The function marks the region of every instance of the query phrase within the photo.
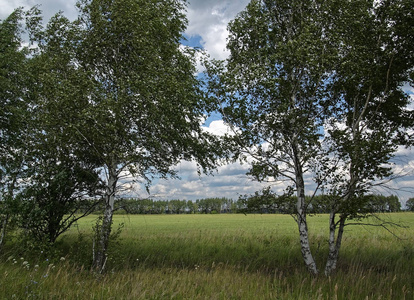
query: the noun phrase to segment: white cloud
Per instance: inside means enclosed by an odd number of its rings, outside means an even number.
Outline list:
[[[239,195],[250,194],[265,187],[267,184],[252,181],[246,174],[249,168],[248,164],[232,163],[220,166],[209,176],[203,174],[199,175],[197,171],[197,166],[195,162],[182,161],[176,168],[182,180],[173,179],[167,180],[158,180],[150,189],[151,194],[154,198],[165,199],[187,199],[192,200],[209,197],[224,197],[237,199]],[[222,120],[212,121],[208,126],[203,128],[212,134],[223,135],[229,130]]]
[[[208,1],[202,0],[192,0],[189,5],[188,12],[189,25],[186,32],[190,36],[200,36],[202,40],[202,44],[204,48],[213,58],[220,59],[224,59],[228,56],[228,52],[226,49],[226,40],[228,35],[227,26],[230,20],[234,19],[237,14],[244,9],[249,2],[249,0],[227,0],[229,1],[213,0]]]
[[[152,186],[150,190],[153,197],[161,199],[187,199],[192,200],[210,197],[224,197],[237,199],[239,195],[250,194],[264,187],[266,185],[254,182],[245,175],[247,171],[247,166],[234,163],[217,168],[218,169],[213,176],[208,176],[204,175],[198,176],[196,166],[193,169],[186,172],[180,171],[181,180],[160,180]]]
[[[2,8],[0,12],[0,19],[5,19],[15,9],[19,7],[23,7],[24,9],[28,9],[34,6],[39,4],[44,16],[44,20],[49,20],[52,16],[60,11],[63,11],[65,16],[72,20],[76,18],[77,14],[77,10],[75,6],[77,0],[41,0],[37,1],[33,0],[0,0],[0,7]]]
[[[203,129],[208,132],[212,134],[214,134],[218,136],[223,136],[226,134],[231,134],[232,131],[229,126],[226,125],[223,120],[214,120],[216,121],[212,121],[209,126],[204,126]]]

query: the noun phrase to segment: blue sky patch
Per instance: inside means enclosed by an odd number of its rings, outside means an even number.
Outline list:
[[[195,48],[203,48],[202,39],[203,38],[199,35],[195,35],[189,36],[185,34],[184,35],[184,39],[181,40],[181,44],[182,44],[185,46],[189,46]]]

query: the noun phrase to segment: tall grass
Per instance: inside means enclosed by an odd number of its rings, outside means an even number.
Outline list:
[[[3,299],[212,299],[414,299],[414,213],[387,214],[394,221],[401,221],[410,228],[394,228],[395,236],[380,228],[363,226],[348,227],[345,233],[338,271],[329,278],[322,276],[315,278],[308,275],[301,258],[296,225],[289,215],[161,215],[115,216],[114,227],[123,222],[124,226],[119,240],[112,244],[106,267],[107,274],[97,275],[90,271],[92,252],[91,228],[94,222],[94,217],[85,218],[59,241],[53,258],[39,252],[18,252],[10,244],[0,261],[0,294]],[[327,216],[320,215],[310,218],[312,247],[319,266],[323,267],[327,251]]]

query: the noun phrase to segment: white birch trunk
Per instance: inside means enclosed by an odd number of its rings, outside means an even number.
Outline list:
[[[316,264],[312,255],[310,247],[308,230],[306,214],[305,190],[302,167],[300,163],[300,159],[298,157],[298,152],[297,147],[294,147],[295,163],[296,182],[297,196],[297,220],[300,238],[301,251],[304,262],[309,271],[313,275],[318,275],[318,270]]]
[[[339,223],[338,233],[336,237],[336,231],[337,225],[335,222],[335,213],[332,212],[330,215],[330,223],[329,246],[329,250],[328,259],[326,264],[324,274],[328,276],[336,269],[339,256],[339,253],[342,241],[343,234],[345,223],[345,217],[341,215]]]
[[[299,192],[298,190],[297,215],[297,220],[300,238],[301,251],[304,262],[310,273],[314,275],[318,275],[318,270],[312,254],[311,252],[309,240],[308,229],[305,208],[304,210],[305,199],[303,194],[303,197],[299,197]]]
[[[116,190],[117,181],[118,179],[116,171],[116,163],[108,167],[108,183],[106,192],[105,197],[105,205],[102,222],[98,238],[96,245],[97,251],[95,258],[94,264],[97,271],[101,273],[105,270],[104,269],[107,257],[107,252],[109,240],[111,232]]]

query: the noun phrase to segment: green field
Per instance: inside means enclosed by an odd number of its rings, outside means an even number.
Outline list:
[[[346,229],[337,273],[329,278],[322,276],[314,278],[308,274],[301,260],[296,224],[290,216],[284,215],[129,215],[115,215],[114,230],[123,222],[123,229],[118,239],[111,245],[104,275],[97,275],[90,271],[93,244],[91,230],[96,218],[92,216],[85,218],[59,241],[54,254],[45,254],[38,250],[22,252],[8,244],[1,257],[0,270],[0,299],[7,299],[414,299],[414,213],[395,213],[382,216],[410,227],[391,229],[397,237],[380,227],[354,226]],[[327,215],[317,215],[309,219],[312,244],[319,268],[323,269],[327,251]]]

